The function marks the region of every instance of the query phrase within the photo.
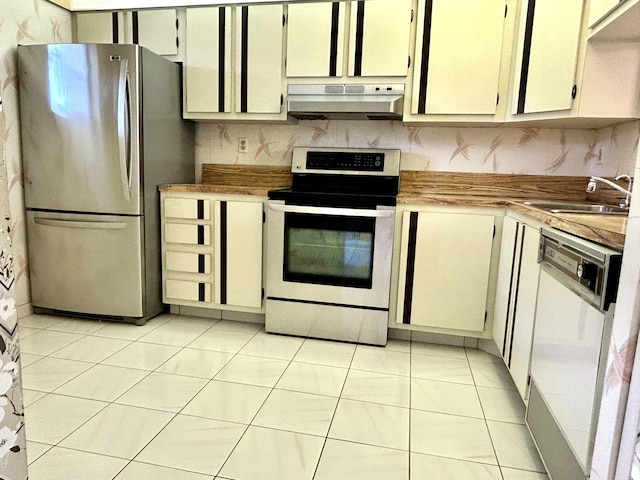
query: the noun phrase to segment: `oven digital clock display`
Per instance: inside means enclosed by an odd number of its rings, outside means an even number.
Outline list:
[[[306,162],[306,169],[323,170],[343,170],[366,171],[378,172],[384,171],[384,153],[380,153],[322,152],[308,152]]]

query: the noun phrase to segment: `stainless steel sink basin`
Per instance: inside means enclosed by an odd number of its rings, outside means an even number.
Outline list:
[[[524,204],[532,207],[541,209],[551,213],[580,214],[593,214],[616,215],[623,216],[628,214],[628,208],[618,207],[609,205],[597,204],[560,203],[546,202],[524,202]]]

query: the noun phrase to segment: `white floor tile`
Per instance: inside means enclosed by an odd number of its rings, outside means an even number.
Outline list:
[[[45,357],[42,355],[31,354],[20,352],[20,361],[22,368],[32,364],[37,361]]]
[[[315,394],[333,396],[340,396],[348,370],[342,368],[297,362],[291,362],[276,385],[277,388]]]
[[[504,480],[549,480],[548,474],[544,473],[534,472],[503,467],[501,468]]]
[[[269,387],[273,387],[278,381],[289,364],[289,361],[283,360],[242,355],[238,354],[225,365],[214,377],[217,380],[248,384]]]
[[[252,425],[314,435],[326,436],[337,405],[337,398],[282,390],[273,390],[253,421]]]
[[[477,387],[478,392],[484,413],[486,419],[504,422],[524,424],[525,412],[525,404],[517,391],[484,387]]]
[[[324,438],[282,431],[250,426],[225,464],[220,473],[223,478],[227,478],[247,480],[282,480],[286,479],[305,480],[311,480],[313,476],[324,442]]]
[[[170,317],[161,315],[148,320],[145,324],[140,326],[129,323],[119,322],[110,322],[102,328],[91,335],[95,336],[124,339],[133,341],[138,339],[167,322]]]
[[[41,398],[48,394],[47,393],[38,391],[24,389],[22,390],[23,398],[23,406],[26,407],[30,405]]]
[[[174,416],[169,413],[121,405],[111,404],[66,438],[59,444],[63,447],[122,458],[131,459],[137,455],[145,446]]]
[[[20,339],[23,339],[33,334],[41,331],[41,329],[34,328],[28,327],[20,326],[18,330],[18,334]]]
[[[39,314],[32,314],[27,316],[19,318],[18,322],[19,326],[32,327],[32,328],[45,329],[51,326],[59,323],[69,318],[70,317],[65,317],[53,315]]]
[[[489,430],[495,449],[499,464],[504,467],[509,467],[519,469],[541,472],[546,472],[541,461],[529,432],[526,426],[501,422],[487,421]]]
[[[439,356],[439,357],[463,359],[466,360],[466,356],[464,348],[449,345],[417,342],[411,342],[411,352],[426,355]]]
[[[465,349],[467,357],[470,362],[486,362],[491,363],[504,364],[502,358],[488,353],[476,348],[467,348]]]
[[[329,366],[348,368],[350,365],[356,348],[355,344],[346,343],[313,339],[305,339],[302,345],[293,359],[298,362],[311,363]]]
[[[197,349],[189,348],[184,348],[166,362],[156,369],[157,371],[165,373],[197,377],[211,379],[233,358],[234,354]]]
[[[151,344],[139,342],[135,342],[125,347],[113,355],[101,362],[108,365],[147,370],[154,370],[164,363],[175,354],[180,351],[180,347]]]
[[[32,463],[45,453],[52,448],[52,445],[45,444],[31,441],[27,442],[27,452],[28,464]]]
[[[45,357],[25,367],[22,370],[22,387],[28,389],[50,392],[63,385],[89,369],[94,365],[90,363],[49,357]]]
[[[469,363],[466,359],[441,357],[429,355],[415,354],[411,354],[411,376],[415,378],[420,378],[473,385],[474,383]]]
[[[314,480],[407,480],[409,476],[408,452],[397,450],[336,440],[328,439],[325,444]]]
[[[270,389],[265,387],[225,382],[213,380],[203,388],[183,410],[183,414],[246,424],[250,423],[270,393]]]
[[[104,321],[85,319],[69,318],[48,327],[51,330],[60,331],[84,335],[91,334],[105,327],[109,323]]]
[[[153,372],[139,382],[116,400],[117,403],[146,408],[157,409],[177,413],[194,398],[194,397],[206,384],[208,380],[199,378]]]
[[[417,409],[435,412],[479,418],[484,418],[481,406],[475,386],[448,382],[443,382],[417,378],[411,379],[411,407]]]
[[[342,394],[342,398],[405,407],[410,407],[410,378],[402,376],[356,370],[349,370]]]
[[[135,459],[139,461],[207,475],[216,475],[246,429],[244,425],[182,415],[177,415],[149,444]]]
[[[409,449],[409,409],[385,405],[341,399],[338,404],[335,416],[329,432],[330,438],[404,450]]]
[[[126,464],[127,460],[57,447],[53,447],[29,466],[29,480],[69,480],[73,479],[112,480]]]
[[[385,347],[386,350],[398,351],[401,352],[410,353],[411,349],[411,342],[408,340],[392,339],[388,339],[387,344]]]
[[[256,333],[249,331],[234,331],[217,328],[213,326],[189,344],[188,347],[231,353],[238,353],[251,339]]]
[[[140,370],[104,365],[96,365],[55,390],[55,393],[72,396],[104,401],[111,402],[123,394],[146,376],[148,372]]]
[[[239,354],[286,360],[291,360],[296,354],[304,340],[303,338],[286,336],[266,333],[258,333],[240,350]]]
[[[500,470],[497,466],[454,459],[421,454],[417,453],[411,453],[411,475],[410,480],[430,480],[434,479],[441,480],[502,480]]]
[[[226,330],[230,331],[251,333],[255,334],[264,328],[264,324],[240,321],[228,320],[223,320],[219,321],[212,326],[212,329],[218,330]]]
[[[137,462],[134,461],[128,464],[114,480],[175,480],[211,480],[211,476],[159,466]]]
[[[63,348],[84,337],[85,336],[71,333],[45,330],[40,331],[21,340],[20,345],[21,352],[40,355],[49,355],[54,352]]]
[[[54,445],[71,433],[108,405],[108,403],[53,394],[48,394],[25,409],[25,419],[27,440]]]
[[[410,355],[409,353],[383,349],[379,347],[371,347],[358,345],[351,366],[353,369],[385,373],[395,375],[410,376]]]
[[[98,363],[129,345],[131,342],[127,340],[98,337],[86,336],[77,341],[51,354],[54,357],[81,361]]]
[[[211,327],[211,321],[207,319],[202,319],[199,321],[190,320],[181,321],[172,319],[139,338],[139,342],[154,343],[164,345],[178,346],[182,347],[187,345],[193,341]]]
[[[411,451],[421,453],[482,463],[497,464],[493,448],[485,420],[417,410],[411,410]]]
[[[515,390],[515,386],[511,377],[505,365],[500,363],[482,362],[470,362],[471,370],[473,375],[474,381],[477,386],[497,388],[510,389]]]

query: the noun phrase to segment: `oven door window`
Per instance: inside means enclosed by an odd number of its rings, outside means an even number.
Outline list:
[[[287,213],[285,219],[284,266],[284,281],[363,288],[372,288],[375,224],[375,218],[318,215]]]

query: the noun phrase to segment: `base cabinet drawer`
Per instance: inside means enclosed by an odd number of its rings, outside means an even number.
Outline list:
[[[210,274],[211,272],[211,255],[209,254],[189,253],[168,251],[165,255],[165,267],[167,271]]]
[[[195,245],[211,245],[211,229],[209,225],[195,225],[187,224],[165,223],[164,228],[164,239],[166,243],[171,243]]]
[[[211,218],[210,200],[205,199],[187,198],[165,198],[163,203],[164,211],[164,216],[168,218],[175,218],[199,220],[210,220]]]
[[[183,300],[196,302],[211,303],[211,284],[206,282],[202,282],[168,279],[165,281],[165,294],[166,300]]]

